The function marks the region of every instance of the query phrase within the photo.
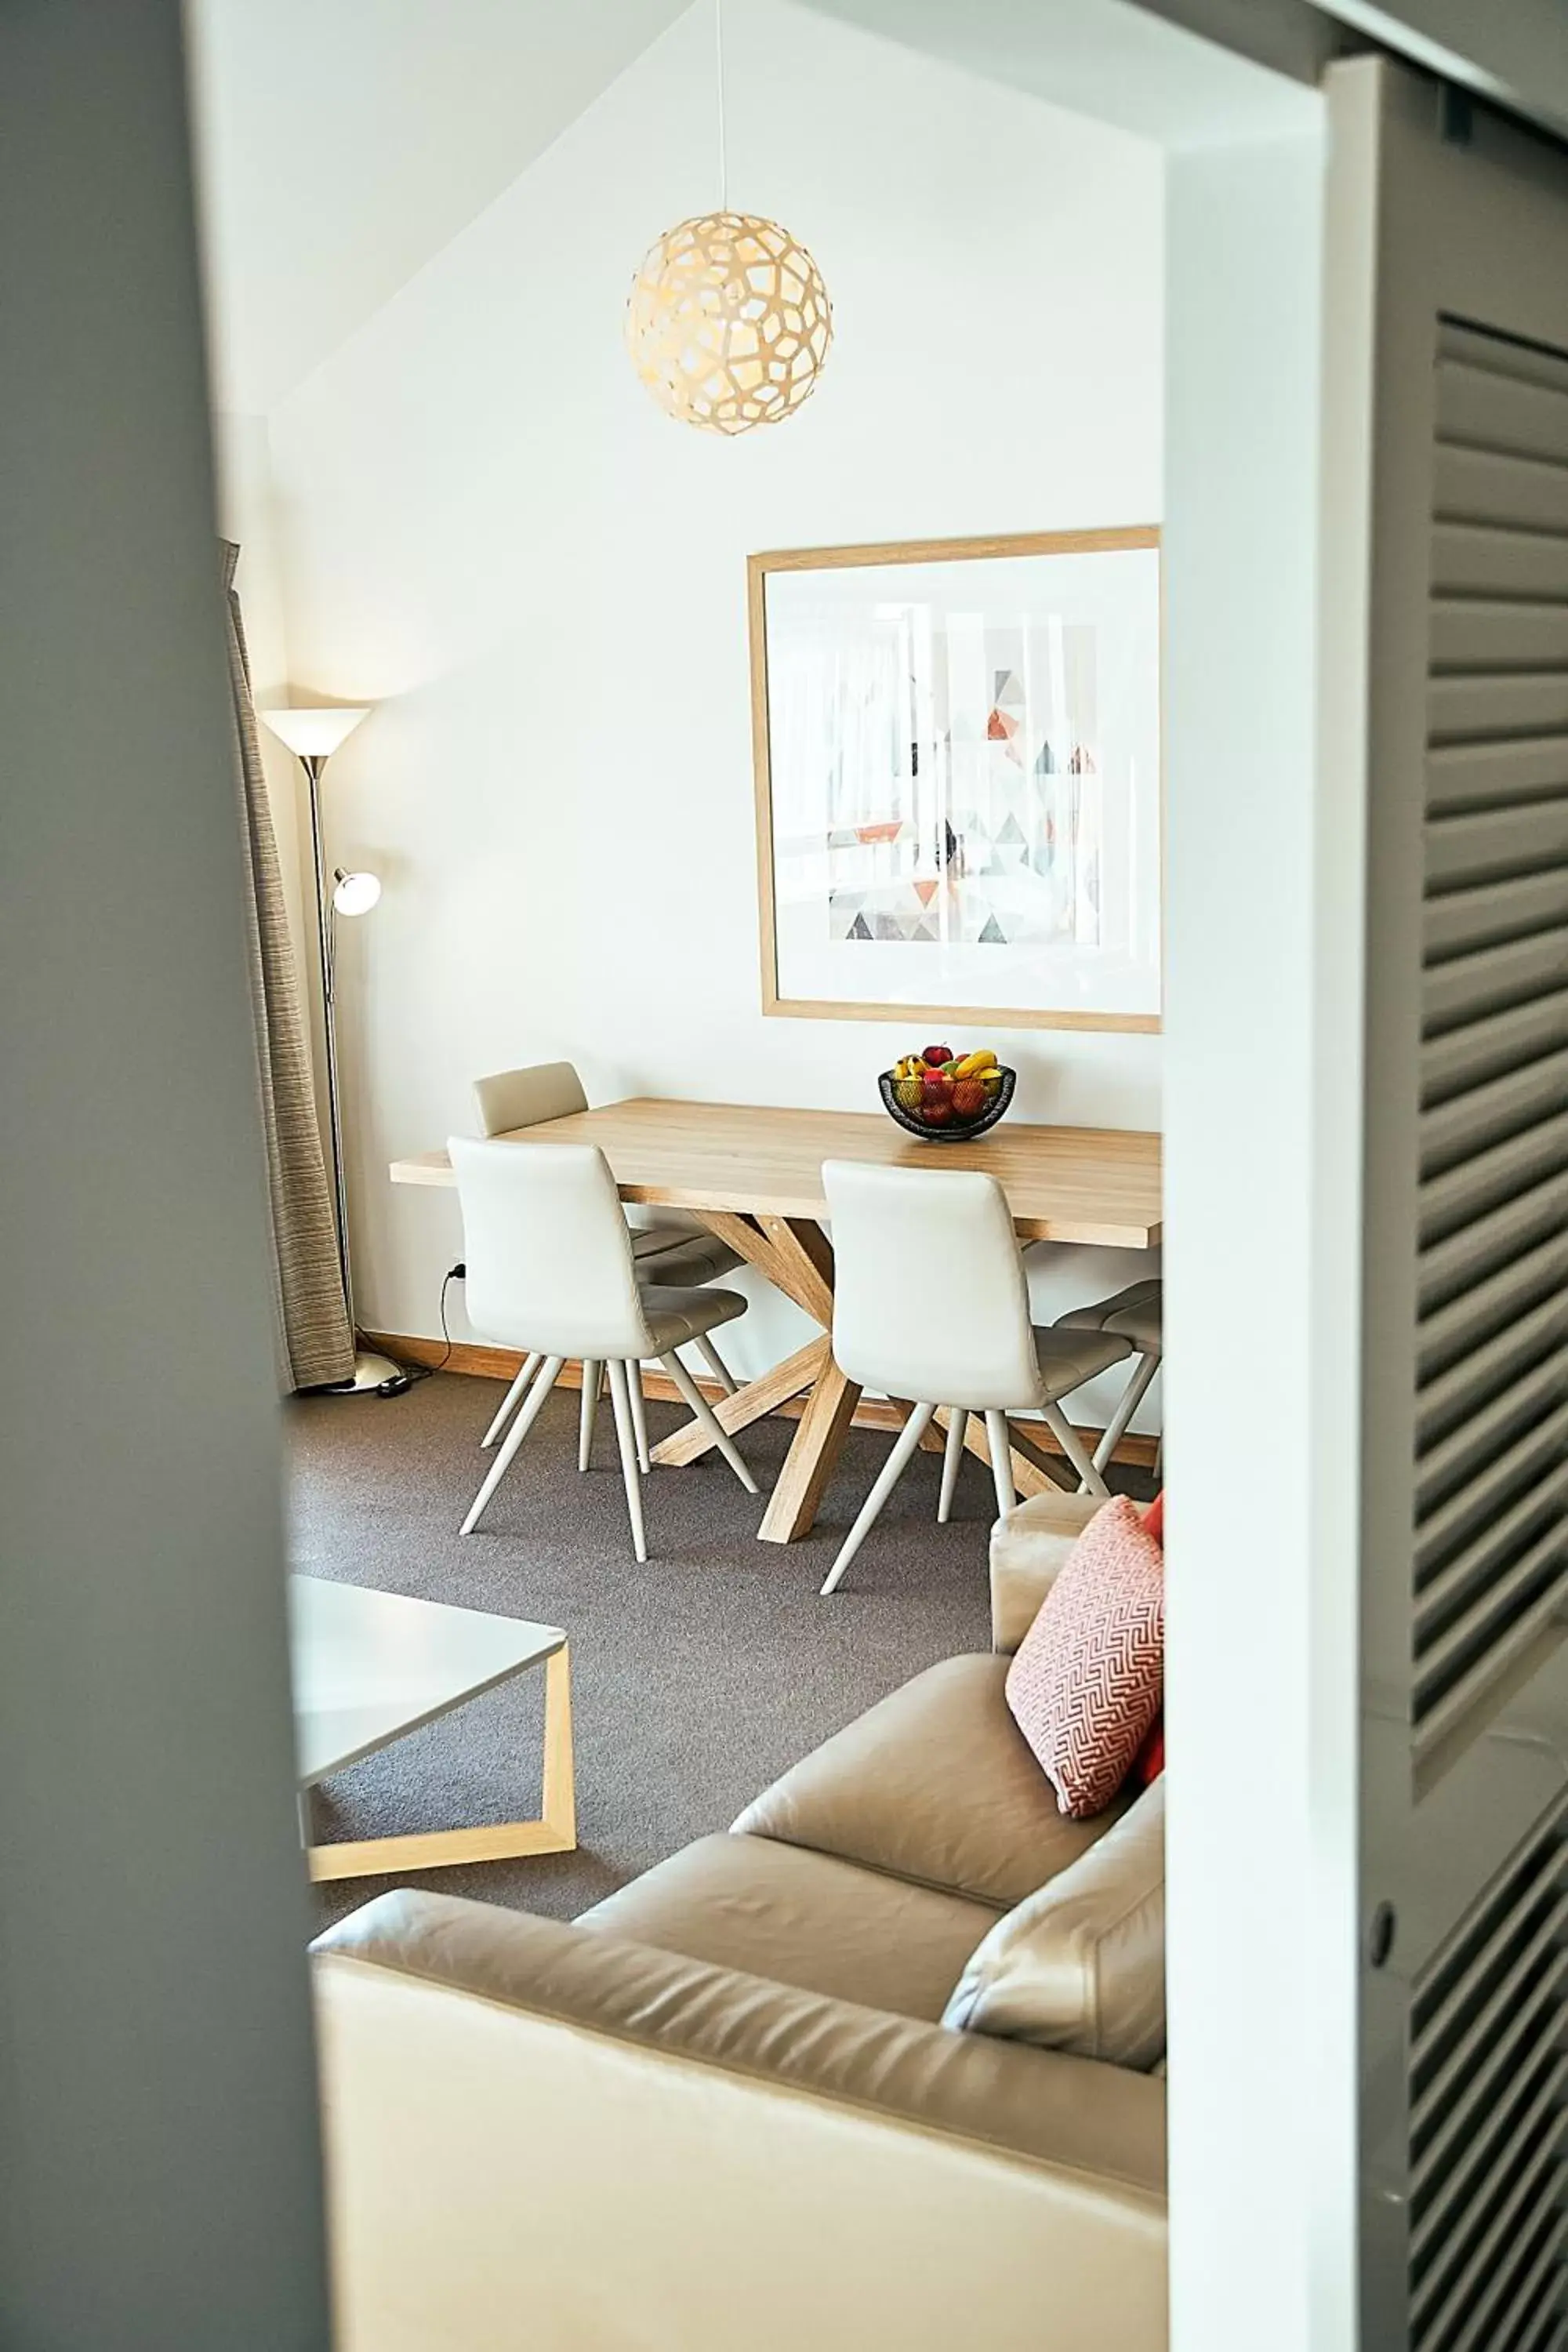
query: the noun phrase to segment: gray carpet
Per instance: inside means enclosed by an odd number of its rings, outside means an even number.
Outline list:
[[[577,1395],[553,1396],[476,1535],[457,1532],[488,1460],[478,1442],[502,1392],[495,1382],[440,1374],[397,1400],[312,1398],[289,1407],[293,1565],[310,1573],[563,1625],[572,1640],[579,1848],[575,1853],[447,1870],[411,1883],[568,1918],[694,1837],[726,1826],[751,1796],[812,1746],[927,1664],[987,1643],[986,1540],[994,1502],[984,1465],[965,1462],[951,1526],[933,1523],[941,1457],[919,1454],[837,1594],[822,1601],[816,1590],[891,1440],[880,1432],[853,1432],[812,1538],[785,1548],[755,1541],[761,1508],[719,1461],[655,1473],[645,1484],[650,1561],[633,1562],[610,1412],[602,1408],[593,1472],[576,1473]],[[317,1837],[371,1836],[526,1816],[538,1811],[542,1676],[537,1673],[480,1698],[327,1784],[318,1792]],[[795,1425],[770,1420],[739,1441],[764,1489],[780,1466]],[[317,1889],[323,1926],[382,1890],[384,1880],[326,1883]],[[679,1407],[649,1406],[655,1440],[685,1418]],[[1118,1483],[1148,1494],[1152,1481],[1135,1472]]]

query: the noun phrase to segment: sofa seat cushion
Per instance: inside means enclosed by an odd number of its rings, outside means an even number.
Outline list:
[[[998,1910],[883,1875],[800,1847],[731,1833],[700,1839],[581,1916],[576,1926],[932,2024],[938,2021],[968,1959],[998,1919]]]
[[[747,1807],[732,1826],[740,1833],[785,1842],[1003,1909],[1019,1903],[1089,1848],[1131,1801],[1118,1797],[1097,1820],[1069,1821],[1006,1706],[1004,1692],[1008,1659],[974,1654],[947,1658],[903,1685],[820,1746]]]

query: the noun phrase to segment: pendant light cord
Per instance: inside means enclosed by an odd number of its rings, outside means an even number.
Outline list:
[[[727,156],[722,0],[714,0],[715,58],[718,106],[718,144],[720,211],[727,211]]]

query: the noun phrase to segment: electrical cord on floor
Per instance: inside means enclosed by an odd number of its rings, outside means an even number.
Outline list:
[[[447,1317],[447,1293],[452,1281],[466,1278],[466,1264],[460,1261],[450,1266],[442,1280],[439,1303],[439,1314],[444,1348],[443,1356],[434,1365],[412,1365],[405,1367],[410,1382],[426,1380],[445,1370],[450,1359],[455,1342],[449,1329]]]

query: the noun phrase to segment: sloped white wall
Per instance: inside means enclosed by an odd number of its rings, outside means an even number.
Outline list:
[[[210,358],[219,405],[238,415],[267,412],[500,193],[635,55],[682,12],[680,0],[186,0],[185,17],[195,100],[200,214],[207,260]]]
[[[357,1281],[363,1320],[384,1330],[433,1331],[440,1277],[460,1245],[454,1198],[388,1186],[387,1160],[469,1127],[468,1082],[476,1072],[562,1054],[578,1062],[595,1100],[637,1093],[873,1108],[875,1073],[911,1042],[909,1026],[765,1020],[760,1013],[743,559],[761,547],[1153,520],[1162,514],[1163,168],[1153,147],[774,0],[736,0],[728,13],[730,198],[784,218],[815,250],[837,302],[838,338],[821,392],[789,426],[730,444],[669,424],[638,387],[619,340],[629,272],[658,231],[715,198],[710,17],[700,9],[676,25],[542,158],[270,417],[290,664],[296,689],[379,705],[329,772],[334,856],[384,875],[382,907],[344,936],[342,1020]],[[1106,1126],[1159,1125],[1159,1038],[988,1032],[1022,1073],[1016,1115]],[[1068,1251],[1040,1278],[1055,1310],[1149,1269],[1142,1259]],[[768,1294],[736,1338],[736,1361],[759,1366],[795,1343],[794,1311]]]

